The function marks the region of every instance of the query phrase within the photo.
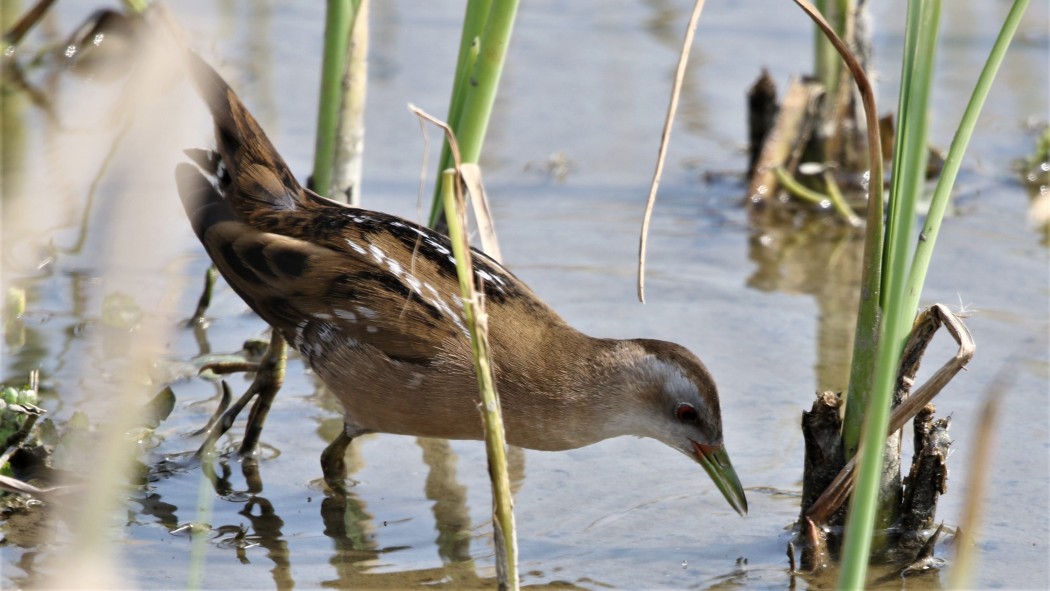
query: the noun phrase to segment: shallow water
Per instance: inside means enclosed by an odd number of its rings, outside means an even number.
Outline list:
[[[646,306],[633,298],[637,233],[688,2],[523,3],[483,161],[506,263],[574,325],[591,334],[615,337],[645,336],[681,342],[703,358],[720,385],[728,450],[748,492],[750,515],[737,517],[697,466],[653,440],[620,439],[561,454],[525,451],[515,457],[516,505],[523,583],[591,588],[785,588],[792,584],[784,551],[797,512],[803,448],[797,421],[816,389],[842,389],[857,243],[828,223],[790,229],[749,227],[741,202],[746,88],[765,66],[780,86],[810,64],[810,27],[790,2],[709,3],[702,20],[650,237]],[[107,116],[120,112],[121,85],[89,82],[46,67],[29,75],[55,102],[58,125],[28,103],[4,130],[3,287],[24,286],[30,296],[24,341],[5,344],[1,378],[14,383],[39,366],[46,392],[43,405],[60,421],[80,409],[100,423],[111,415],[111,394],[131,383],[143,400],[201,352],[232,353],[265,328],[228,287],[219,288],[203,336],[176,326],[192,311],[207,260],[180,211],[171,172],[184,147],[209,145],[209,123],[185,81],[164,83],[120,138]],[[198,496],[211,506],[201,585],[207,588],[405,587],[428,583],[458,588],[494,586],[487,478],[482,445],[378,435],[355,441],[349,463],[355,485],[348,504],[324,496],[317,457],[341,425],[336,404],[294,358],[265,430],[257,482],[231,460],[225,485],[201,494],[202,471],[185,460],[217,400],[215,383],[188,377],[174,383],[178,403],[143,459],[172,462],[141,491],[130,493],[114,531],[125,587],[180,588],[189,585],[192,539],[182,526],[198,519]],[[980,404],[1000,371],[1012,376],[1002,408],[974,581],[975,587],[1048,588],[1049,499],[1048,257],[1041,232],[1027,225],[1028,196],[1010,166],[1035,146],[1029,122],[1047,119],[1047,6],[1035,2],[1003,67],[963,166],[951,217],[942,231],[923,301],[967,306],[978,355],[937,402],[941,415],[952,415],[951,481],[938,518],[958,524]],[[322,17],[321,3],[177,2],[171,9],[196,47],[229,78],[296,172],[305,178],[310,165]],[[459,3],[374,2],[364,188],[365,206],[418,219],[416,198],[422,143],[409,101],[441,117],[445,110],[462,9]],[[931,141],[946,147],[1004,8],[1001,3],[956,2],[944,14]],[[45,527],[57,537],[51,546],[24,540],[5,522],[0,586],[39,585],[61,570],[70,524],[58,519]],[[904,2],[877,6],[876,58],[882,112],[893,110]],[[101,322],[103,305],[113,293],[129,294],[143,313],[140,334],[166,330],[161,339],[143,345]],[[59,3],[59,12],[28,44],[62,39],[95,5]],[[941,335],[927,356],[926,375],[953,352]],[[563,180],[543,172],[552,155],[561,153],[570,165]],[[939,588],[945,573],[908,580],[908,588]],[[114,143],[118,146],[88,207],[91,184]],[[149,373],[130,369],[136,355],[158,361]],[[249,381],[235,376],[230,382],[239,394]],[[220,445],[236,445],[240,425]],[[828,585],[799,578],[801,588]]]

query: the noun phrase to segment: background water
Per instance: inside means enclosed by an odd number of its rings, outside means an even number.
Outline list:
[[[738,518],[695,464],[654,441],[623,438],[560,454],[526,451],[516,457],[516,509],[524,584],[607,588],[785,588],[792,584],[784,551],[798,508],[803,447],[797,422],[817,389],[843,389],[859,243],[831,222],[793,228],[749,226],[742,204],[746,90],[764,66],[779,86],[811,68],[809,21],[789,2],[710,3],[702,17],[653,223],[645,306],[633,297],[637,234],[689,2],[645,2],[527,2],[522,4],[482,162],[506,264],[576,327],[598,336],[659,338],[683,343],[703,358],[720,385],[728,450],[748,492],[750,515]],[[166,376],[189,374],[184,362],[203,352],[231,353],[265,327],[225,285],[218,288],[204,337],[176,326],[192,311],[208,261],[185,221],[171,177],[182,148],[210,145],[210,123],[186,82],[172,76],[133,115],[123,137],[112,122],[127,114],[119,83],[83,80],[46,65],[27,75],[53,102],[53,119],[22,94],[8,95],[20,114],[4,126],[3,286],[25,286],[29,295],[25,341],[5,346],[0,377],[10,384],[39,366],[47,393],[42,404],[60,421],[79,409],[104,424],[109,393],[137,354],[149,356],[158,367],[136,379],[145,400]],[[978,587],[1047,588],[1050,582],[1048,266],[1044,235],[1027,222],[1029,197],[1011,166],[1035,146],[1034,126],[1048,117],[1048,6],[1033,3],[974,135],[922,300],[967,307],[977,357],[936,401],[956,440],[939,520],[958,524],[980,405],[1000,371],[1011,377],[1002,402],[975,582]],[[201,497],[212,505],[202,584],[207,588],[493,586],[488,483],[482,445],[378,435],[355,441],[349,464],[356,484],[346,505],[326,497],[320,485],[319,452],[341,427],[338,406],[294,357],[265,431],[257,491],[231,460],[228,489]],[[305,178],[311,164],[324,3],[230,1],[173,3],[171,10],[194,46],[230,80],[297,174]],[[373,2],[363,205],[419,220],[418,181],[424,143],[407,103],[444,116],[463,9],[460,2]],[[125,585],[140,588],[186,588],[192,539],[181,526],[197,519],[201,469],[176,466],[127,498],[127,518],[113,524]],[[1007,4],[973,1],[945,4],[930,142],[946,148]],[[56,519],[37,538],[4,522],[0,583],[4,588],[38,584],[61,570],[66,523]],[[202,426],[217,402],[215,383],[188,377],[176,382],[177,407],[144,454],[146,461],[181,460],[201,442],[189,433]],[[894,110],[905,2],[893,1],[873,8],[881,112]],[[143,313],[143,326],[169,330],[154,348],[143,349],[101,320],[103,306],[116,293],[128,294]],[[28,52],[62,40],[98,3],[65,1],[24,47]],[[953,353],[949,337],[941,335],[926,357],[925,376]],[[904,582],[907,587],[939,587],[943,573]],[[563,179],[547,173],[553,154],[569,162]],[[221,444],[240,440],[240,424]],[[238,394],[249,381],[233,377]]]

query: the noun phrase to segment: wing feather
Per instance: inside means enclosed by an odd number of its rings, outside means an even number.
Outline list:
[[[228,282],[256,313],[282,333],[296,348],[309,357],[325,353],[329,347],[368,345],[376,348],[392,359],[425,364],[438,357],[448,340],[465,339],[458,310],[389,273],[384,272],[363,257],[352,257],[300,239],[256,230],[241,222],[225,221],[212,226],[204,237],[205,247]]]

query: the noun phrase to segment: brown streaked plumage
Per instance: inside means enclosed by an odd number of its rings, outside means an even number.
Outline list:
[[[191,53],[189,71],[214,118],[217,151],[187,150],[196,165],[180,164],[176,170],[178,188],[192,226],[222,275],[243,300],[301,353],[308,364],[344,405],[347,436],[376,432],[455,439],[481,439],[482,429],[469,337],[464,324],[455,267],[448,238],[409,221],[377,212],[349,207],[324,198],[302,187],[237,96],[210,66]],[[540,450],[566,450],[625,434],[655,438],[699,461],[737,512],[747,512],[744,493],[723,446],[719,399],[714,382],[699,358],[675,343],[644,339],[621,340],[593,338],[573,329],[508,270],[476,251],[474,273],[484,285],[493,365],[509,444]]]

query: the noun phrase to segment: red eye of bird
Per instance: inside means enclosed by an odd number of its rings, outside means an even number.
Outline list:
[[[676,406],[675,413],[676,417],[680,422],[687,423],[696,423],[699,419],[699,415],[697,409],[689,403],[681,403]]]

